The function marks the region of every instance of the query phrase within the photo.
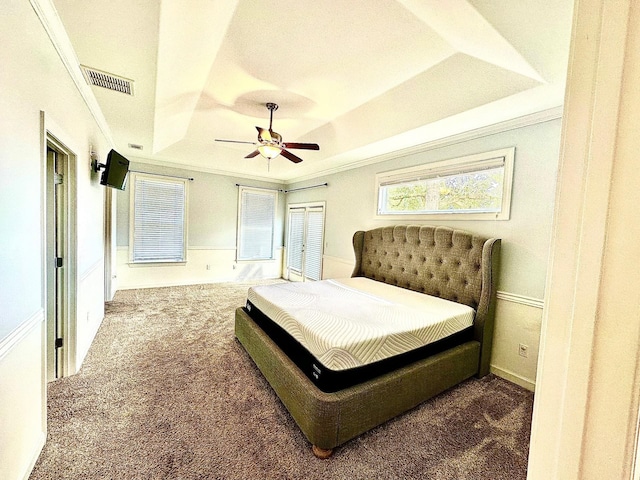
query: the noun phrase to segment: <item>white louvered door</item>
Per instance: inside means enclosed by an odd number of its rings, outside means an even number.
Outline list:
[[[290,205],[288,217],[287,256],[287,279],[294,281],[320,280],[322,276],[322,262],[324,238],[324,204],[310,204],[308,205]]]

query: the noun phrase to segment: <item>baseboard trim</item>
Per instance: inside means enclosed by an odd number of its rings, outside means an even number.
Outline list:
[[[490,372],[496,375],[520,386],[530,391],[535,391],[535,382],[525,378],[506,369],[501,368],[491,364],[490,368]]]
[[[42,432],[39,436],[33,456],[23,477],[23,480],[28,480],[30,477],[32,472],[45,444],[46,440],[46,433]]]
[[[29,334],[32,329],[41,324],[44,319],[44,309],[38,309],[35,313],[17,327],[6,337],[0,341],[0,360],[2,360],[23,338]]]
[[[144,289],[153,288],[161,288],[182,286],[201,285],[225,283],[236,283],[241,284],[254,282],[254,281],[258,282],[264,280],[272,280],[282,278],[277,276],[272,276],[268,277],[264,277],[247,279],[237,278],[223,278],[212,281],[197,281],[199,280],[167,283],[157,283],[145,285],[129,285],[117,288],[119,291]]]

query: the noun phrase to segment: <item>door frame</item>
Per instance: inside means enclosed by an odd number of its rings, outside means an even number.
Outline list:
[[[115,223],[116,219],[116,214],[115,210],[116,204],[116,196],[115,191],[111,188],[105,188],[105,206],[104,229],[104,259],[105,295],[105,301],[109,301],[113,300],[117,288],[116,259],[116,241],[115,237],[116,227]]]
[[[76,356],[77,330],[76,326],[77,310],[77,242],[76,228],[77,222],[76,213],[76,173],[77,155],[46,127],[44,111],[41,115],[41,143],[43,163],[43,243],[42,261],[43,265],[43,303],[45,307],[46,337],[43,343],[47,382],[76,372]],[[63,236],[62,249],[63,263],[58,302],[62,302],[60,323],[63,341],[58,372],[54,372],[50,362],[55,354],[54,344],[56,336],[55,325],[51,319],[55,319],[56,298],[55,283],[56,269],[54,261],[55,249],[53,244],[55,223],[50,207],[53,189],[49,187],[52,173],[47,152],[50,148],[61,156],[63,164]]]
[[[326,219],[326,201],[318,201],[316,202],[292,203],[287,203],[286,218],[286,232],[285,230],[286,248],[283,257],[284,274],[287,280],[294,281],[306,281],[305,267],[306,261],[306,250],[302,256],[302,271],[299,273],[290,271],[288,262],[289,256],[289,244],[290,222],[290,211],[293,209],[301,209],[322,208],[323,217],[322,252],[320,262],[323,263]],[[303,238],[306,238],[307,228],[307,213],[305,210],[305,222]],[[321,265],[321,279],[322,277],[322,267]]]

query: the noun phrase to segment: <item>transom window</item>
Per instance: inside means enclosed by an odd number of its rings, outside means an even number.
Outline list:
[[[378,174],[376,178],[378,191],[377,216],[406,218],[413,216],[420,218],[428,216],[437,216],[442,219],[466,220],[471,219],[492,219],[509,220],[514,154],[514,147],[500,150],[427,164],[415,167]]]

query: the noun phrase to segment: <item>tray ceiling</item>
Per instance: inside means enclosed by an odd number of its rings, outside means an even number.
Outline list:
[[[371,158],[562,105],[572,14],[572,1],[387,0],[336,2],[299,1],[195,0],[130,1],[53,0],[81,65],[133,81],[135,95],[131,96],[96,86],[91,87],[112,133],[117,151],[145,162],[285,181],[312,176]],[[264,157],[242,158],[254,149],[251,145],[220,143],[215,138],[256,141],[256,126],[269,127],[268,101],[278,103],[272,126],[288,142],[318,142],[320,151],[294,151],[305,161],[296,165],[279,156],[268,166]],[[142,150],[129,148],[129,144],[143,146]]]

